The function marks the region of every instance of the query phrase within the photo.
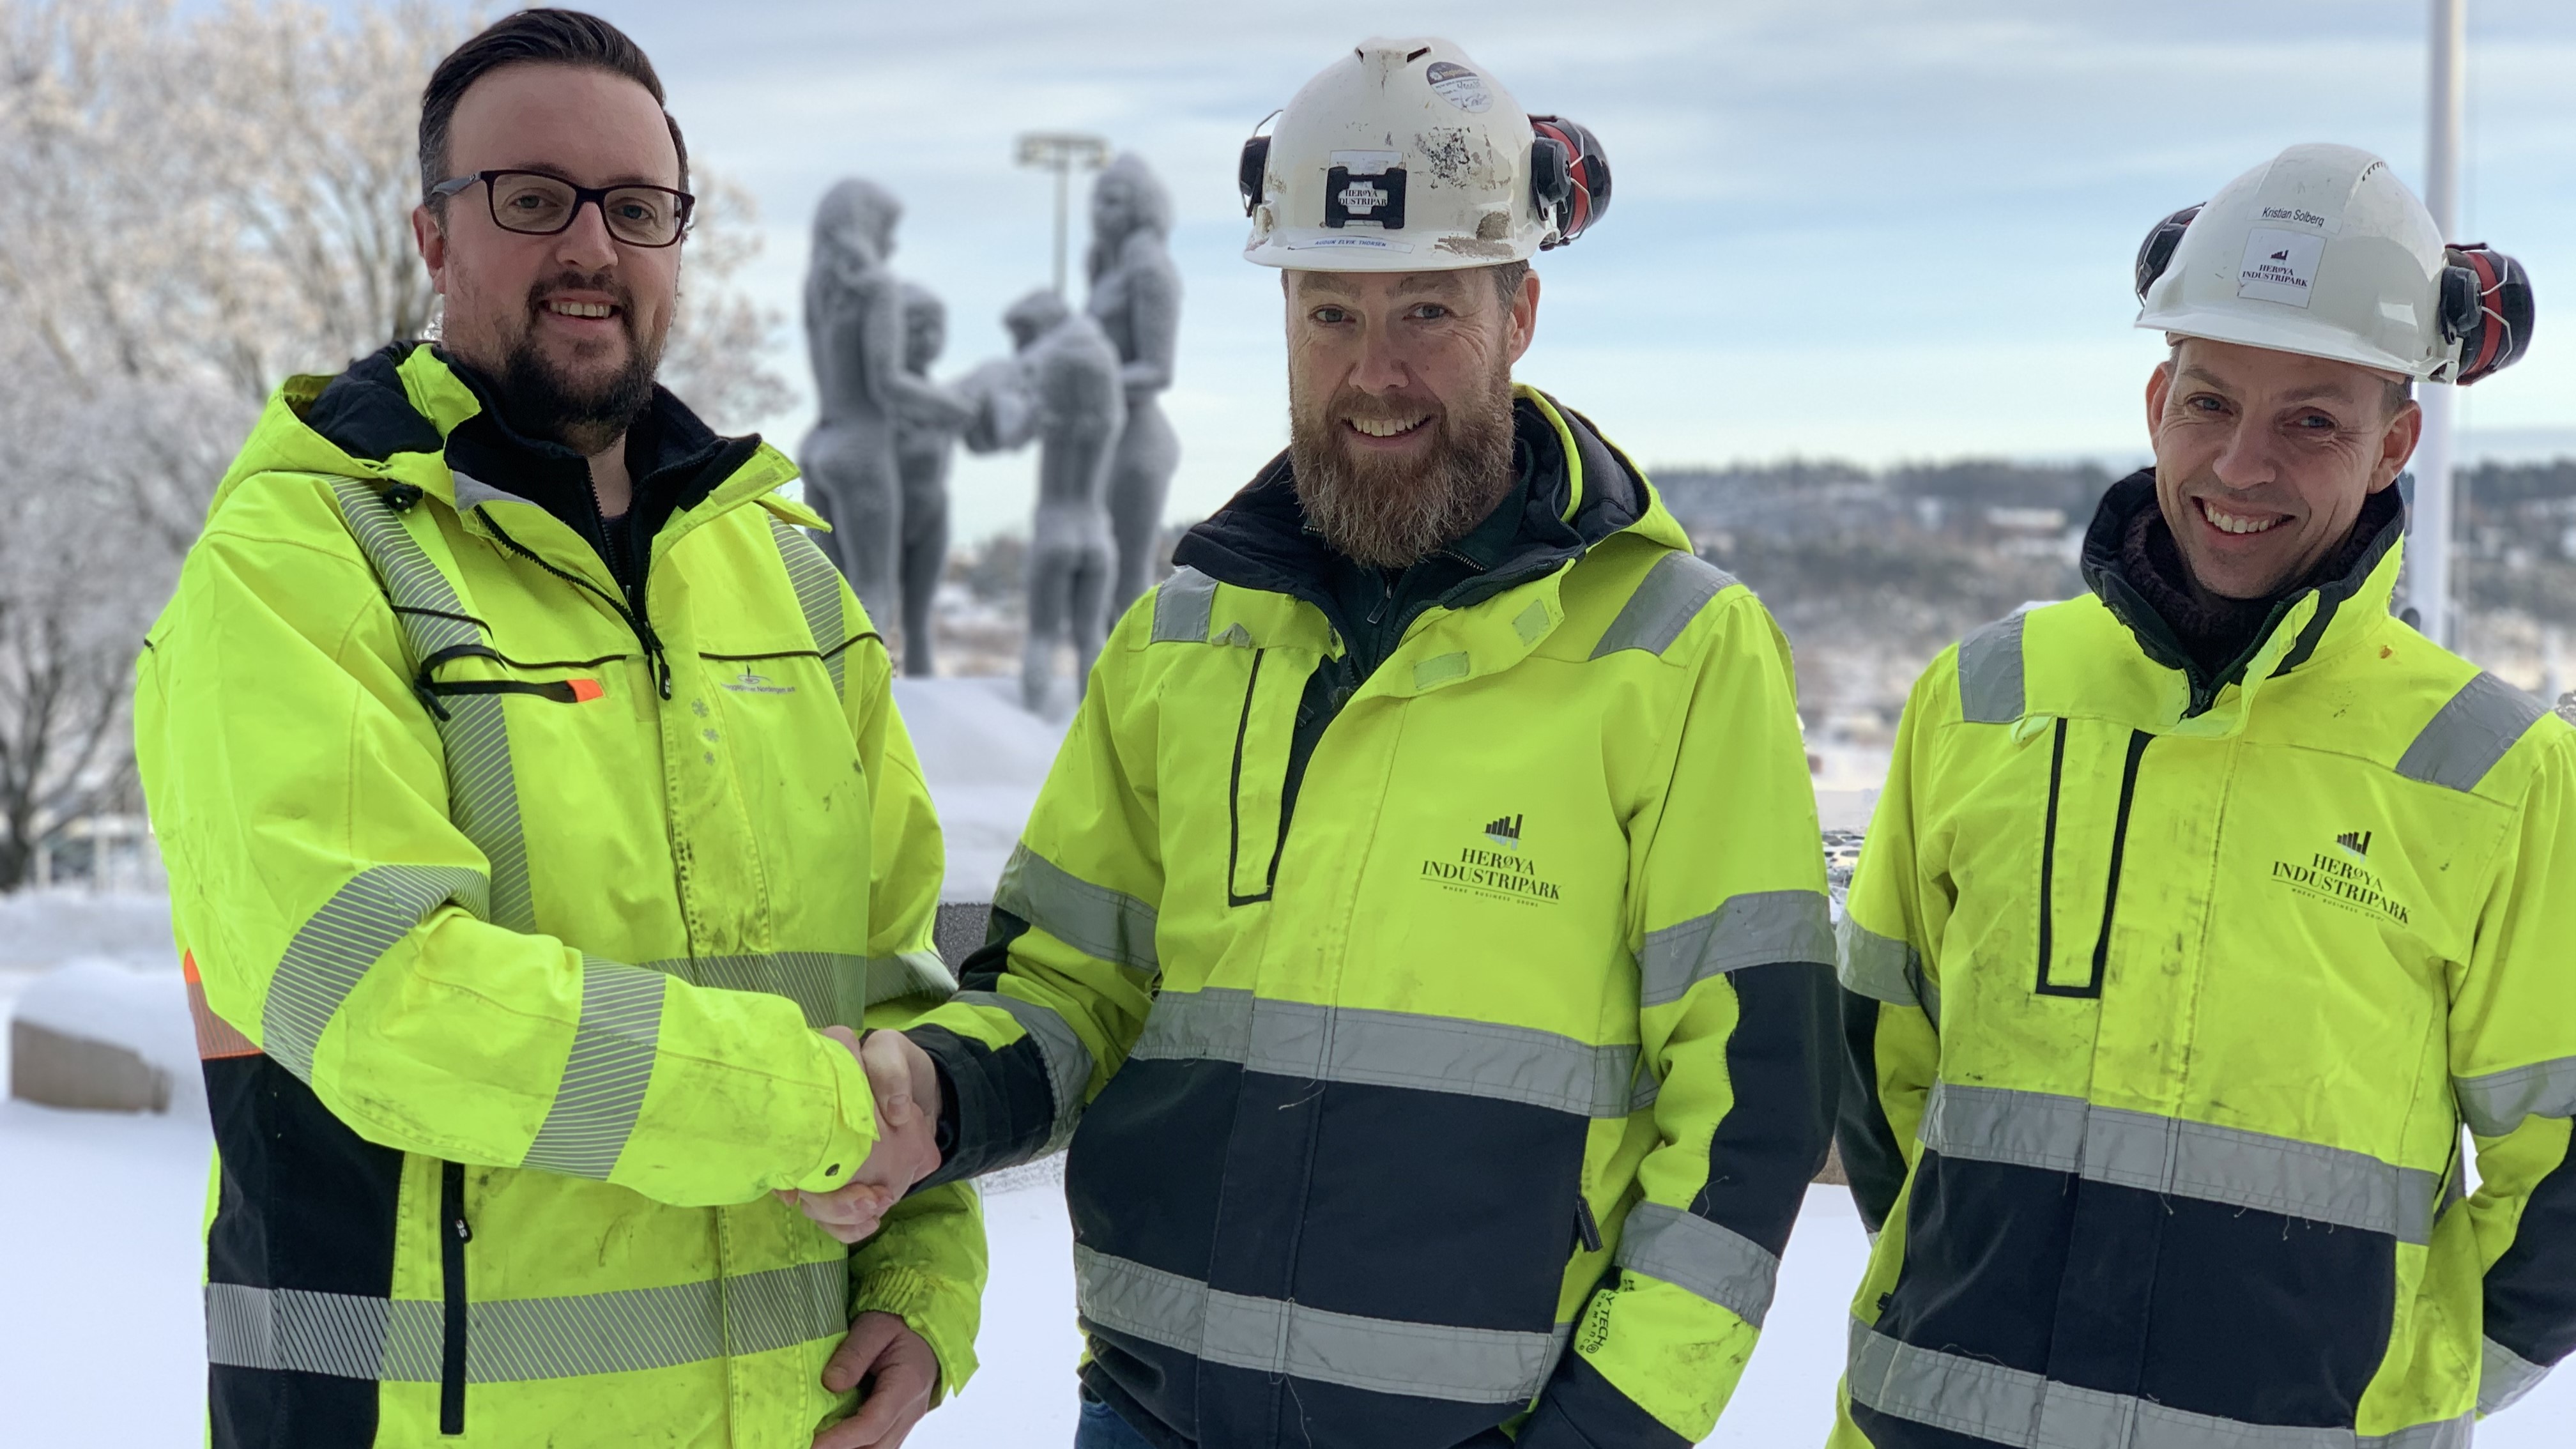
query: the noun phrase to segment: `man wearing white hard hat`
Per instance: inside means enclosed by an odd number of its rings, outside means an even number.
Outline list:
[[[2531,290],[2517,263],[2482,247],[2452,247],[2379,158],[2344,146],[2300,145],[2155,228],[2138,256],[2139,323],[2171,344],[2145,389],[2156,463],[2109,489],[2082,547],[2090,595],[1994,623],[1937,660],[1915,687],[1840,932],[1847,1063],[1839,1141],[1876,1252],[1857,1298],[1837,1448],[2457,1449],[2576,1344],[2576,733],[2535,701],[2391,616],[2405,511],[2395,484],[2421,429],[2414,383],[2475,383],[2522,354],[2532,334]]]
[[[1028,1160],[1068,1141],[1088,1446],[1385,1448],[1683,1446],[1707,1435],[1751,1352],[1794,1215],[1830,1141],[1832,945],[1818,833],[1784,639],[1746,589],[1701,559],[1640,472],[1579,413],[1510,377],[1539,309],[1532,254],[1572,239],[1608,201],[1608,165],[1583,127],[1525,113],[1497,80],[1445,40],[1368,40],[1319,75],[1243,153],[1252,261],[1284,269],[1291,446],[1177,548],[1178,571],[1119,622],[995,899],[994,928],[955,1002],[910,1031],[943,1117],[944,1180]]]

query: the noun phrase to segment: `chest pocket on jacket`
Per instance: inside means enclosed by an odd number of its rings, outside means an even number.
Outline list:
[[[2049,772],[2040,861],[2034,990],[2043,995],[2099,998],[2107,969],[2126,858],[2127,840],[2141,766],[2152,735],[2097,721],[2074,721],[2056,719],[2049,744]]]
[[[1243,906],[1269,900],[1274,886],[1288,822],[1286,796],[1300,698],[1317,660],[1308,651],[1262,648],[1253,652],[1233,742],[1229,781],[1228,905]]]

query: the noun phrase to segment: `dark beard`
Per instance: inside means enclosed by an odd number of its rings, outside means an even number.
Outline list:
[[[1437,429],[1432,456],[1421,464],[1396,464],[1355,455],[1345,440],[1344,414],[1370,412],[1344,392],[1319,409],[1292,397],[1290,452],[1296,491],[1307,522],[1336,551],[1366,566],[1399,569],[1464,536],[1493,511],[1512,483],[1514,432],[1510,378],[1502,371],[1480,395],[1460,400],[1427,425]]]
[[[618,438],[650,401],[665,336],[645,340],[637,334],[631,300],[623,288],[604,278],[587,279],[567,274],[531,288],[528,324],[503,360],[494,380],[502,413],[524,435],[556,441],[588,456],[601,452]],[[534,334],[543,301],[552,291],[578,289],[611,293],[618,298],[617,319],[629,342],[626,364],[605,379],[582,382],[567,376],[540,352]]]

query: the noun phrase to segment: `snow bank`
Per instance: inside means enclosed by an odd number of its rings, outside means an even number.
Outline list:
[[[49,966],[81,956],[112,957],[166,962],[176,970],[170,910],[166,896],[158,893],[97,893],[68,889],[21,892],[0,897],[0,966]]]
[[[138,970],[116,958],[78,958],[34,979],[16,998],[12,1015],[60,1035],[121,1046],[167,1074],[171,1083],[170,1113],[200,1121],[207,1111],[184,981],[176,970]]]
[[[941,821],[947,849],[943,900],[987,903],[1061,743],[1065,725],[1033,715],[1020,708],[1016,678],[897,679],[894,693]]]

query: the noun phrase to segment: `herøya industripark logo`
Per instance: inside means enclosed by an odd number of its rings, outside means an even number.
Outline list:
[[[1510,814],[1488,821],[1476,839],[1461,847],[1454,859],[1426,858],[1422,863],[1422,876],[1449,890],[1530,904],[1554,903],[1562,898],[1558,885],[1542,876],[1536,860],[1522,851],[1524,815]]]
[[[746,666],[737,678],[723,682],[721,687],[729,692],[759,694],[791,694],[795,692],[795,686],[774,684],[768,677],[754,672]]]
[[[2296,892],[2368,914],[2374,914],[2402,927],[2410,922],[2407,905],[2390,897],[2384,885],[2367,864],[2374,831],[2347,831],[2336,836],[2333,851],[2317,850],[2306,864],[2276,858],[2271,877]]]

